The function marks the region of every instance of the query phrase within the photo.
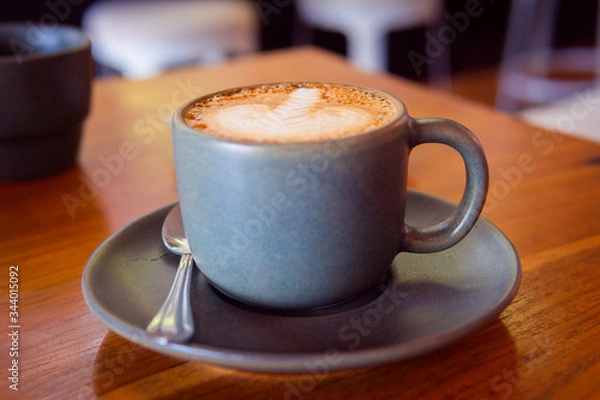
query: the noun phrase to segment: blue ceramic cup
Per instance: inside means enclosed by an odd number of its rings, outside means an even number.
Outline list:
[[[482,147],[474,135],[464,126],[447,119],[412,119],[401,102],[389,94],[372,89],[349,85],[318,83],[279,83],[232,89],[193,100],[184,105],[175,113],[172,124],[177,182],[184,226],[195,262],[212,285],[229,297],[252,306],[280,310],[310,309],[337,304],[359,296],[378,284],[399,252],[435,252],[453,246],[469,232],[480,215],[488,188],[488,167]],[[217,107],[244,107],[246,102],[252,103],[255,93],[268,91],[283,87],[322,89],[333,88],[370,94],[386,102],[392,113],[379,127],[371,127],[340,137],[319,137],[311,134],[320,122],[319,111],[311,115],[315,128],[306,130],[308,140],[258,140],[222,136],[204,125],[202,111],[196,116],[201,123],[192,128],[188,116],[197,104],[218,101]],[[462,200],[452,215],[437,225],[424,228],[410,227],[404,221],[409,152],[415,147],[425,143],[443,143],[456,149],[464,159],[466,170],[466,185]],[[243,122],[246,114],[237,112],[235,123]],[[261,136],[260,128],[249,133]],[[340,107],[349,106],[346,100]]]

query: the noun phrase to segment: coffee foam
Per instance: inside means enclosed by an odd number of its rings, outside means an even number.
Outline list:
[[[289,83],[257,86],[222,92],[201,100],[188,109],[185,115],[186,124],[197,130],[234,141],[275,143],[302,142],[336,139],[364,133],[388,124],[397,114],[396,107],[388,97],[378,92],[356,87],[331,84],[295,84]]]

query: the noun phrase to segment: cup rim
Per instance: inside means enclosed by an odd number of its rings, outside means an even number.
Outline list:
[[[172,128],[183,129],[189,132],[216,142],[249,147],[300,146],[308,146],[317,145],[333,141],[348,141],[363,137],[366,135],[375,136],[383,132],[387,132],[390,127],[394,126],[404,119],[408,117],[407,109],[403,103],[394,96],[382,90],[367,86],[350,83],[333,81],[299,80],[287,81],[265,82],[237,86],[211,92],[194,98],[185,102],[177,108],[172,117]],[[334,138],[293,142],[265,142],[236,140],[206,133],[189,126],[185,121],[183,115],[193,104],[205,98],[222,93],[255,87],[277,85],[294,85],[296,84],[316,85],[325,84],[352,87],[376,92],[386,97],[395,105],[397,112],[396,116],[385,125],[378,128],[361,133],[346,136],[338,138]]]
[[[48,51],[38,51],[31,53],[0,55],[0,65],[15,64],[19,64],[30,61],[52,58],[74,53],[91,48],[91,41],[85,32],[76,26],[65,24],[57,24],[50,28],[47,27],[38,29],[45,31],[43,33],[47,35],[59,33],[62,35],[70,35],[74,40],[63,47],[56,50]],[[16,38],[26,42],[27,40],[25,36],[27,33],[36,24],[24,22],[8,22],[4,23],[0,23],[0,38],[6,38],[0,40],[8,42],[12,38]]]

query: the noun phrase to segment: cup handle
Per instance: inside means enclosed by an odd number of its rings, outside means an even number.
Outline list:
[[[417,228],[405,225],[405,237],[401,251],[420,253],[433,252],[446,249],[454,245],[464,238],[475,224],[483,208],[488,188],[488,166],[482,146],[473,133],[461,124],[450,120],[437,118],[429,118],[425,119],[410,119],[410,125],[413,138],[411,149],[421,144],[428,143],[438,143],[448,145],[459,152],[464,161],[466,170],[466,186],[460,203],[451,215],[443,221],[430,227],[422,228]]]

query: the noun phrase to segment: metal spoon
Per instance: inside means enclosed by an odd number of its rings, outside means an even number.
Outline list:
[[[191,276],[194,264],[185,233],[182,222],[180,207],[176,205],[171,210],[163,222],[162,233],[163,242],[170,251],[181,256],[178,268],[170,291],[162,306],[147,327],[146,331],[172,342],[185,342],[194,334],[194,326],[190,300]]]

